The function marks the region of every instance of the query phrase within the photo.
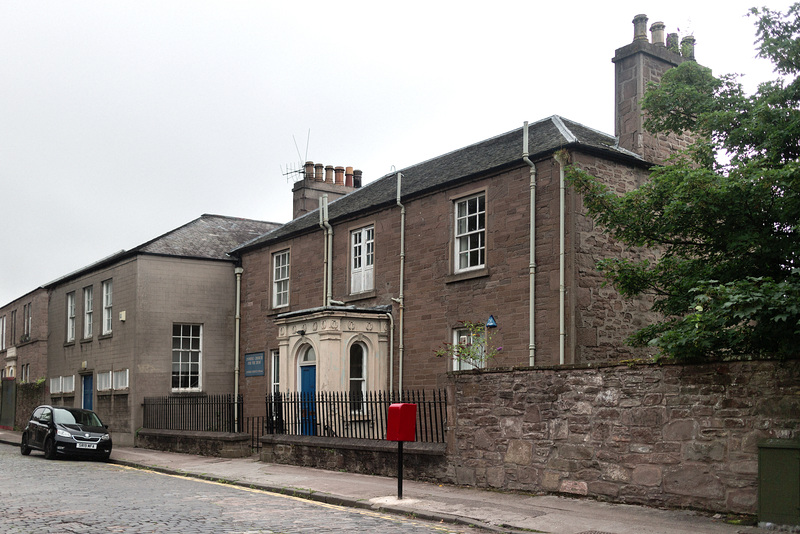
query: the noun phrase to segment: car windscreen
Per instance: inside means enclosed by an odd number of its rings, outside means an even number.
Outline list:
[[[101,427],[102,424],[98,417],[93,412],[80,410],[54,409],[54,422],[60,424],[75,424],[96,427]]]

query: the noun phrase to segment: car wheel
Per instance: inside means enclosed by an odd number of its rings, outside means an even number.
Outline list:
[[[26,456],[30,454],[31,450],[32,449],[28,446],[28,442],[27,435],[23,434],[21,439],[20,450],[21,454]]]
[[[50,460],[55,459],[56,455],[56,447],[55,442],[53,438],[48,438],[45,443],[44,448],[44,455],[46,459]]]
[[[110,458],[110,452],[108,453],[102,454],[100,457],[100,461],[103,462],[108,462]]]

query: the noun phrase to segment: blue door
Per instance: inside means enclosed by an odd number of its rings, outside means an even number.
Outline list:
[[[316,366],[300,366],[301,376],[301,431],[302,435],[316,435],[316,407],[315,403],[316,381]]]
[[[89,410],[93,410],[93,375],[82,375],[82,408]]]

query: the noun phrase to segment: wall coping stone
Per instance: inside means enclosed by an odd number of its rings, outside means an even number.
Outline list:
[[[178,437],[185,438],[202,439],[226,442],[249,441],[251,438],[250,434],[246,433],[215,432],[209,431],[170,430],[160,429],[148,429],[142,428],[136,433],[140,436],[167,437]]]
[[[393,452],[397,450],[397,442],[382,440],[371,440],[365,439],[316,436],[272,435],[263,435],[260,439],[262,444],[275,445],[292,445],[351,450],[386,452]],[[445,456],[446,452],[446,443],[404,442],[403,451],[408,454],[433,455]]]

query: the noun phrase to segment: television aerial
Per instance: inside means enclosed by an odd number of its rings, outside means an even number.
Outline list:
[[[292,137],[299,160],[297,163],[291,163],[287,164],[285,169],[281,165],[281,172],[283,176],[286,176],[287,181],[297,182],[304,178],[304,164],[308,159],[308,149],[310,141],[310,130],[309,128],[307,135],[305,158],[302,157],[294,133]]]

